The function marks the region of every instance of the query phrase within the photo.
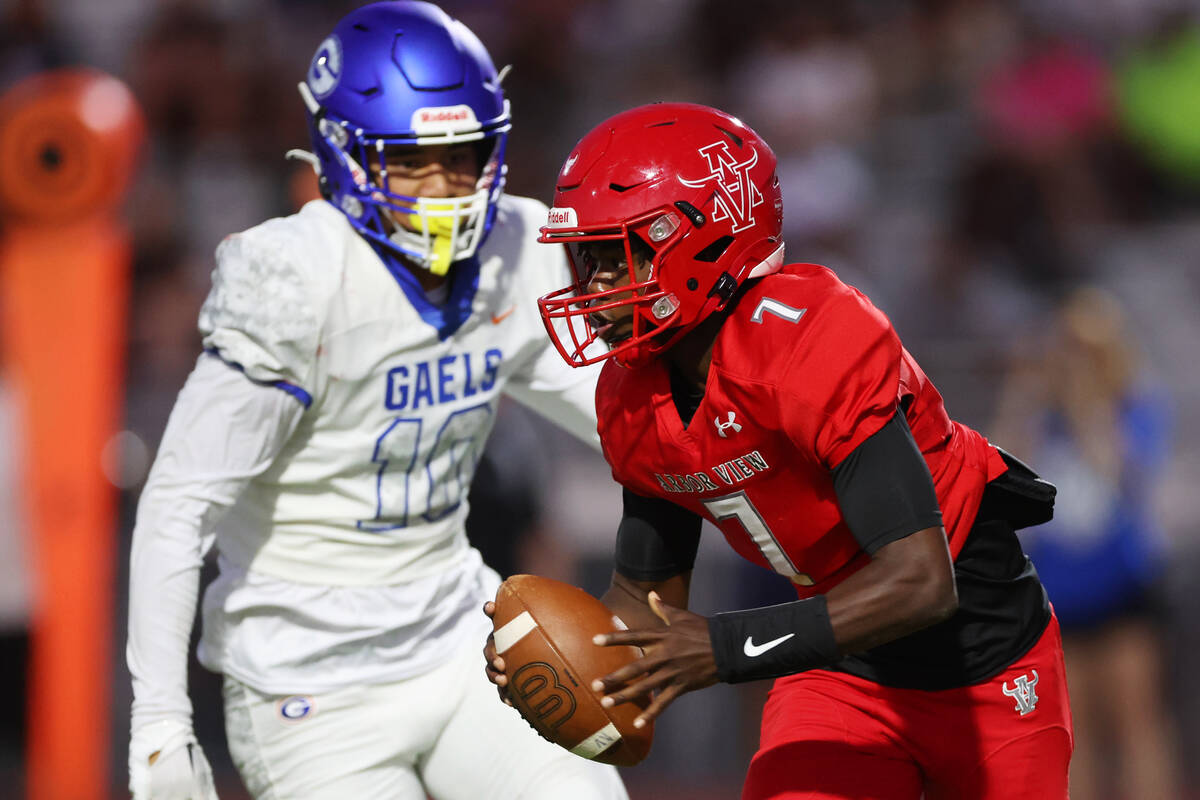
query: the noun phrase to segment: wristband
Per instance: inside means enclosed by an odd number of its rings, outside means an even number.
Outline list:
[[[776,677],[831,665],[842,658],[834,637],[824,594],[810,598],[780,605],[717,614],[710,617],[708,623],[719,681],[733,683]]]

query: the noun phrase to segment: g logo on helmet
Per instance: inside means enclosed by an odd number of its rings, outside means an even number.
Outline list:
[[[323,41],[317,49],[311,62],[307,77],[307,82],[314,95],[319,98],[323,98],[329,94],[337,87],[340,80],[342,69],[342,48],[339,38],[335,35],[331,35]]]

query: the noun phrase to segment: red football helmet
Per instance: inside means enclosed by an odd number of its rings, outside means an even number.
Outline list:
[[[551,339],[569,365],[582,366],[613,356],[624,366],[642,366],[731,300],[743,281],[777,271],[783,264],[782,203],[774,152],[755,132],[737,119],[719,110],[695,104],[661,103],[639,107],[614,116],[597,126],[577,144],[558,175],[554,205],[538,241],[566,245],[575,278],[572,285],[538,299],[540,312]],[[616,240],[623,243],[630,284],[589,293],[590,269],[571,244]],[[632,305],[632,334],[603,353],[589,347],[599,336],[588,315]],[[631,233],[653,251],[648,277],[637,279]]]

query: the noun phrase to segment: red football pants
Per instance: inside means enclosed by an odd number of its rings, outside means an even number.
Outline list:
[[[1054,617],[1032,650],[991,680],[968,687],[938,691],[889,688],[842,673],[817,670],[777,679],[764,708],[760,748],[750,763],[742,800],[860,800],[1065,800],[1073,738],[1059,627]]]

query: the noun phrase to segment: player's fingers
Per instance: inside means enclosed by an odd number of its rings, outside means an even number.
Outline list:
[[[668,606],[663,602],[659,594],[652,590],[648,595],[648,600],[649,606],[653,613],[669,627],[671,622],[667,614],[667,610]]]
[[[487,667],[489,671],[505,672],[506,666],[504,659],[497,654],[492,637],[489,635],[484,648],[483,653]]]
[[[626,692],[624,699],[636,696],[648,686],[653,689],[659,683],[665,683],[666,679],[662,674],[661,668],[666,659],[659,653],[652,651],[647,655],[630,663],[599,679],[593,681],[592,688],[596,692],[614,693],[618,691]]]
[[[495,603],[492,601],[486,601],[483,607],[483,612],[491,619],[494,615],[495,607]]]
[[[601,700],[602,707],[608,708],[644,697],[650,697],[652,693],[669,683],[669,677],[660,672],[651,673],[634,683],[604,696]]]
[[[503,661],[499,657],[496,650],[493,636],[490,633],[485,641],[485,645],[483,651],[485,662],[490,665],[499,660],[501,664],[500,670],[503,671]]]
[[[595,679],[591,686],[594,691],[601,692],[608,692],[625,686],[639,676],[650,673],[657,665],[657,659],[648,656],[634,661],[601,678]]]
[[[678,684],[672,684],[656,694],[646,710],[641,713],[634,721],[634,728],[643,728],[647,724],[657,719],[660,714],[683,692],[683,687]]]
[[[504,671],[505,664],[501,658],[494,658],[486,662],[485,671],[489,681],[498,687],[506,687],[508,682],[508,678]]]
[[[491,659],[486,662],[485,671],[488,678],[496,687],[500,699],[507,705],[512,706],[507,694],[508,676],[503,672],[505,665],[501,658],[495,656],[493,650]]]
[[[593,643],[599,646],[610,646],[623,645],[642,646],[659,641],[662,637],[662,632],[657,630],[629,630],[625,631],[616,631],[605,634],[596,634],[593,638]]]

